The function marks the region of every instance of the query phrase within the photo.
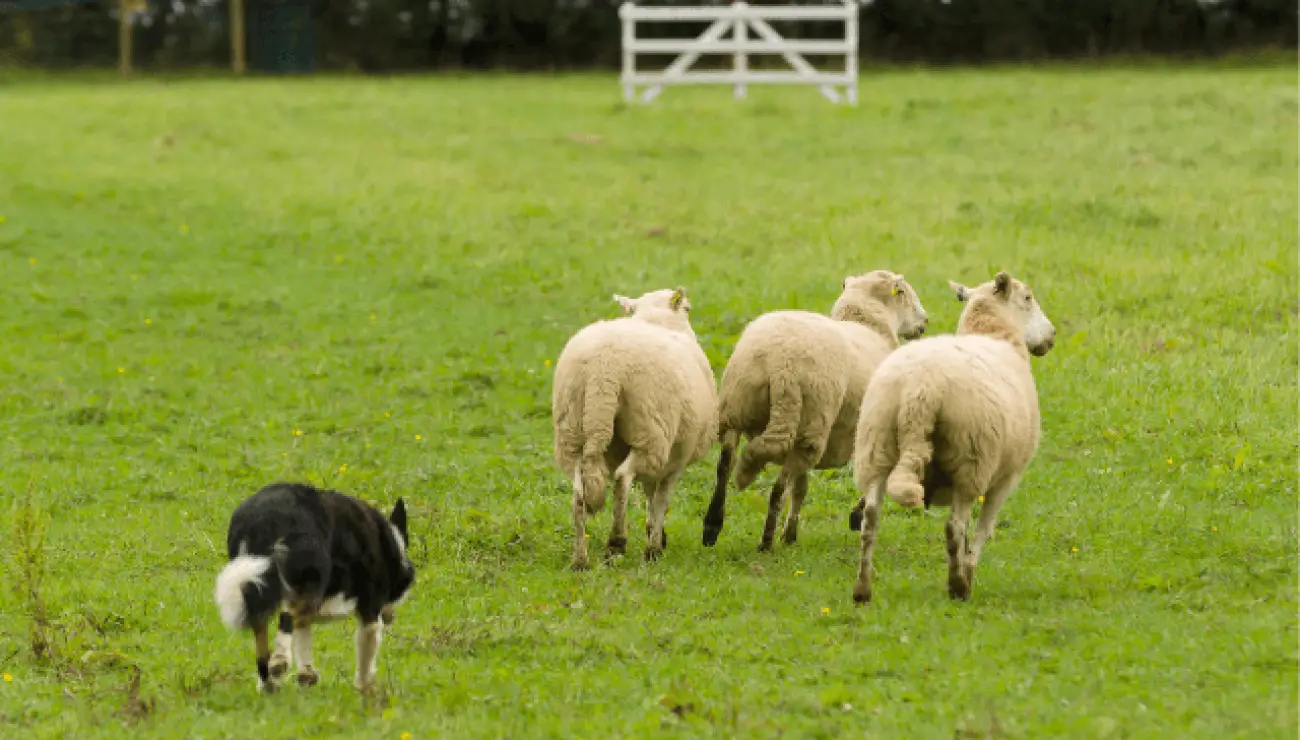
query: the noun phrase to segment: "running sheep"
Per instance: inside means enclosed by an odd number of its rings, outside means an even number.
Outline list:
[[[770,461],[782,466],[769,497],[769,506],[759,550],[770,550],[785,493],[790,492],[790,506],[781,540],[788,545],[796,541],[799,515],[806,494],[808,470],[839,468],[851,459],[860,400],[877,365],[899,346],[899,336],[909,340],[923,335],[928,318],[916,293],[902,275],[886,270],[877,270],[863,275],[846,277],[829,316],[807,311],[776,311],[758,317],[745,328],[724,371],[719,394],[718,427],[722,449],[717,468],[715,490],[703,522],[703,545],[714,546],[723,527],[728,483],[735,461],[735,486],[744,491]],[[734,456],[741,436],[750,438],[737,462]]]
[[[552,400],[555,463],[573,483],[572,512],[575,534],[572,569],[588,569],[585,518],[600,511],[605,504],[607,480],[612,472],[614,487],[613,521],[607,545],[607,558],[623,554],[627,545],[626,514],[628,494],[633,480],[639,481],[646,495],[647,511],[645,560],[655,560],[666,546],[664,523],[672,491],[686,468],[707,454],[716,435],[716,379],[689,322],[690,304],[684,288],[650,292],[636,299],[614,296],[627,315],[613,320],[596,322],[580,330],[567,342],[556,364]]]
[[[863,399],[854,447],[855,483],[863,495],[860,566],[852,594],[856,603],[868,603],[872,595],[872,560],[884,492],[902,507],[917,507],[930,502],[953,507],[946,528],[950,598],[968,600],[981,550],[993,533],[998,512],[1019,481],[1036,450],[1041,434],[1038,399],[1029,355],[1042,357],[1054,346],[1055,330],[1028,286],[1001,271],[993,280],[972,288],[950,281],[959,301],[965,301],[956,335],[937,336],[911,343],[889,356],[877,371]],[[973,536],[967,536],[972,508],[982,496],[983,502]]]

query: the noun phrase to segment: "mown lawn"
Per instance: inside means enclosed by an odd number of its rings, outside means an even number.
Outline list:
[[[30,79],[0,87],[0,289],[4,297],[0,403],[0,547],[7,585],[0,597],[0,735],[7,737],[893,737],[1296,737],[1297,100],[1295,67],[1261,69],[897,71],[865,74],[857,110],[835,109],[807,89],[757,89],[740,105],[723,89],[668,90],[652,107],[624,108],[613,77],[333,79],[106,83]],[[583,324],[618,313],[609,295],[687,285],[696,329],[718,376],[744,323],[773,308],[828,310],[844,275],[882,267],[905,273],[929,309],[932,332],[951,331],[960,310],[945,281],[981,282],[1004,268],[1031,284],[1059,331],[1056,350],[1035,362],[1045,439],[982,561],[971,603],[947,600],[942,511],[912,515],[888,504],[877,549],[875,602],[856,609],[849,598],[859,550],[846,518],[856,495],[847,469],[813,480],[797,545],[757,554],[768,476],[733,498],[718,547],[699,544],[717,451],[687,473],[668,517],[669,551],[660,563],[643,566],[639,492],[628,558],[609,568],[570,573],[569,487],[551,463],[550,367],[567,337]],[[211,598],[230,511],[241,498],[274,479],[302,479],[413,507],[418,586],[384,642],[379,675],[387,696],[368,702],[352,689],[353,627],[343,622],[315,631],[321,686],[257,697],[250,637],[223,629]],[[36,510],[49,516],[42,550],[18,531]],[[593,543],[607,535],[608,509],[592,525]]]

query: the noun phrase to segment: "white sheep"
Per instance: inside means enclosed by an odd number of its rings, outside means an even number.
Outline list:
[[[613,522],[607,546],[607,557],[622,554],[627,544],[626,517],[627,498],[633,479],[640,482],[647,497],[646,560],[658,558],[666,544],[664,525],[670,496],[685,468],[707,454],[716,435],[716,395],[714,375],[689,323],[690,303],[683,288],[650,292],[636,299],[614,295],[628,316],[594,323],[580,330],[567,342],[556,364],[552,397],[555,461],[573,485],[572,511],[575,533],[572,567],[577,571],[588,568],[585,517],[603,509],[608,475],[614,476]]]
[[[936,336],[911,343],[889,356],[877,371],[863,398],[855,443],[855,483],[863,495],[860,566],[853,592],[854,602],[865,603],[871,600],[871,567],[883,493],[901,505],[914,508],[928,502],[953,507],[946,526],[950,598],[968,600],[981,550],[994,530],[997,513],[1018,482],[1036,450],[1040,435],[1038,400],[1029,355],[1044,356],[1054,344],[1055,330],[1027,286],[1001,271],[993,280],[971,289],[950,281],[958,299],[966,303],[955,335]],[[983,496],[983,503],[973,537],[966,536],[973,506]]]
[[[898,336],[911,339],[923,334],[928,320],[918,296],[903,276],[883,269],[846,278],[829,316],[807,311],[776,311],[762,315],[746,326],[724,371],[719,392],[719,437],[722,449],[717,468],[715,490],[703,522],[703,545],[714,546],[723,527],[727,486],[740,436],[750,438],[735,465],[735,486],[743,491],[770,461],[781,465],[781,471],[769,495],[769,506],[759,550],[770,550],[785,492],[790,491],[790,506],[781,540],[788,545],[796,541],[799,515],[806,493],[808,470],[838,468],[850,460],[860,400],[869,380],[879,363],[899,345]]]

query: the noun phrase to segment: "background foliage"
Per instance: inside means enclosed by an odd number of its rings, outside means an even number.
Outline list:
[[[1266,46],[1296,46],[1297,4],[1287,0],[877,0],[861,8],[861,49],[864,60],[960,62],[1131,54],[1203,55]],[[300,55],[319,68],[387,71],[456,68],[550,69],[617,65],[619,57],[618,3],[608,0],[249,0],[250,31],[250,55],[267,52],[263,67],[274,66],[288,34],[313,49]],[[116,3],[99,0],[62,6],[67,0],[12,0],[0,15],[0,60],[45,67],[110,66],[117,54]],[[228,8],[224,0],[147,0],[147,9],[136,20],[135,58],[137,66],[169,69],[229,65]],[[778,26],[791,37],[824,35],[827,31],[816,22],[785,22]],[[672,23],[658,30],[646,23],[655,36],[697,32],[703,27]],[[675,4],[656,0],[646,4]]]

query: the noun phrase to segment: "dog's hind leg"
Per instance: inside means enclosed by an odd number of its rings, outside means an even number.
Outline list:
[[[297,667],[297,681],[300,686],[313,686],[317,684],[320,677],[313,665],[311,624],[313,615],[309,613],[300,613],[292,619],[292,646]]]
[[[252,629],[255,641],[258,680],[257,685],[259,692],[266,693],[274,693],[278,687],[271,679],[269,667],[270,653],[270,648],[268,631],[269,619],[258,618],[253,620]]]
[[[377,659],[382,639],[383,623],[377,619],[369,622],[364,622],[360,625],[356,637],[356,672],[354,685],[359,690],[366,690],[374,681],[377,671]]]
[[[269,662],[269,672],[272,681],[279,684],[288,672],[291,666],[291,657],[293,642],[293,621],[291,616],[287,611],[283,611],[279,614],[278,623],[278,630],[274,642],[274,647]]]

